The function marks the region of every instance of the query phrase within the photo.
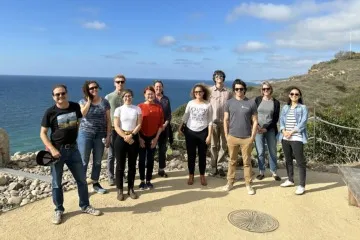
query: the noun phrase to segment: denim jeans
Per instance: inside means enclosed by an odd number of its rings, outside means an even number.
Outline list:
[[[145,148],[140,147],[139,150],[139,170],[140,180],[142,181],[146,180],[147,182],[152,180],[152,176],[154,164],[154,160],[155,148],[151,148],[151,143],[152,139],[156,136],[147,137],[149,136],[143,136],[142,134],[141,138],[145,141]],[[146,174],[145,171],[145,167],[146,169]]]
[[[81,209],[85,209],[89,205],[89,201],[88,188],[86,181],[86,177],[84,174],[83,166],[81,158],[79,151],[77,147],[69,149],[60,148],[59,151],[61,155],[60,161],[52,165],[51,164],[52,186],[52,196],[53,202],[56,206],[55,210],[64,211],[63,202],[64,202],[62,186],[62,182],[63,168],[64,164],[66,164],[71,172],[73,176],[76,181],[77,185],[79,200],[79,205]]]
[[[114,147],[115,141],[117,137],[118,134],[117,133],[114,129],[113,131],[112,129],[111,138],[110,144],[108,150],[107,166],[107,170],[108,178],[115,179],[114,171],[115,155]]]
[[[80,130],[78,136],[78,140],[77,140],[84,168],[85,175],[86,177],[87,168],[89,161],[91,150],[93,154],[93,165],[92,169],[91,178],[94,181],[98,181],[100,176],[101,168],[101,164],[102,158],[104,151],[104,145],[102,141],[102,139],[107,135],[104,133],[92,133]]]
[[[255,142],[256,152],[257,150],[258,160],[259,170],[263,172],[265,171],[265,142],[266,140],[268,150],[270,157],[269,162],[270,166],[270,170],[272,173],[276,173],[277,169],[277,152],[276,154],[277,148],[277,141],[275,131],[274,129],[270,129],[269,131],[261,134],[256,134]]]

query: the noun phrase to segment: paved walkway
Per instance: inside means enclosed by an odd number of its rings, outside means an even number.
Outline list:
[[[279,183],[270,178],[253,182],[258,194],[251,196],[247,195],[242,182],[237,182],[235,189],[228,193],[224,193],[220,189],[225,183],[224,179],[208,178],[208,188],[201,187],[198,176],[194,185],[190,187],[186,184],[186,172],[173,172],[168,179],[158,178],[154,180],[155,189],[151,191],[142,191],[139,200],[126,199],[123,203],[116,200],[116,192],[113,187],[108,195],[91,195],[91,204],[102,210],[104,215],[96,217],[80,213],[78,206],[77,190],[65,193],[65,205],[66,211],[63,224],[55,226],[51,222],[53,205],[50,198],[39,201],[0,215],[0,239],[63,239],[165,239],[276,239],[283,240],[300,239],[313,240],[318,239],[325,240],[339,239],[358,240],[360,235],[360,208],[348,206],[347,199],[347,190],[338,174],[313,172],[308,171],[307,192],[303,197],[294,195],[295,188],[280,188]],[[241,209],[250,209],[260,211],[271,215],[279,221],[279,228],[273,232],[267,233],[252,233],[238,229],[228,222],[227,217],[230,212]],[[278,172],[283,176],[286,172],[282,171]]]

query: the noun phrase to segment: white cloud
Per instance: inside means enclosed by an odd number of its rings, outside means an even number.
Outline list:
[[[228,14],[226,18],[227,22],[231,22],[236,21],[239,17],[244,16],[249,16],[262,19],[274,21],[286,21],[298,18],[299,17],[328,12],[334,12],[338,11],[342,6],[348,2],[354,0],[336,0],[324,2],[317,2],[313,0],[300,0],[292,4],[287,5],[283,4],[261,3],[256,3],[252,2],[248,3],[243,3],[235,8]]]
[[[83,23],[83,27],[88,29],[101,30],[105,29],[107,26],[104,22],[96,21],[90,21],[92,22],[87,22]]]
[[[157,44],[161,46],[171,46],[175,44],[176,43],[176,39],[172,36],[166,35],[168,36],[164,36],[157,40]]]
[[[256,52],[267,51],[269,48],[266,44],[261,42],[255,41],[250,41],[248,42],[240,45],[235,48],[234,51],[238,53],[249,52]]]
[[[259,4],[255,3],[242,3],[242,4],[234,8],[230,14],[228,14],[226,20],[229,22],[235,21],[238,17],[246,15],[265,19],[279,21],[287,20],[292,17],[291,16],[292,11],[290,7],[286,5],[277,5],[269,3],[268,4],[260,3]]]
[[[349,43],[350,35],[350,30],[352,33],[352,39],[353,43],[360,43],[360,18],[357,17],[360,10],[360,1],[356,0],[351,0],[349,1],[337,1],[337,11],[325,14],[326,15],[318,16],[308,17],[298,21],[294,24],[291,25],[283,31],[274,34],[275,38],[275,44],[280,47],[287,48],[292,48],[310,50],[336,50],[344,48],[345,45]]]

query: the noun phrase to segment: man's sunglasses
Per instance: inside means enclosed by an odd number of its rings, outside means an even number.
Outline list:
[[[52,94],[57,97],[64,96],[66,95],[66,92],[61,92],[59,93],[58,93]]]
[[[244,88],[235,88],[235,91],[244,91]]]
[[[124,81],[115,81],[116,84],[121,84],[119,83],[123,84],[126,82]]]

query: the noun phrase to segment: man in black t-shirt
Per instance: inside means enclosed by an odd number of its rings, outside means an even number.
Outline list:
[[[67,89],[65,85],[56,85],[53,89],[52,94],[55,105],[47,109],[43,117],[41,124],[40,137],[47,150],[51,152],[52,156],[56,158],[60,158],[60,160],[51,166],[52,184],[52,195],[53,201],[56,207],[54,217],[52,221],[55,224],[60,224],[64,210],[63,203],[62,177],[64,164],[67,165],[77,183],[79,199],[79,205],[82,211],[82,212],[97,216],[101,215],[100,211],[95,209],[90,205],[85,173],[83,168],[82,161],[76,142],[78,131],[79,120],[82,116],[79,104],[67,101]],[[50,140],[48,136],[48,129],[51,128]]]

